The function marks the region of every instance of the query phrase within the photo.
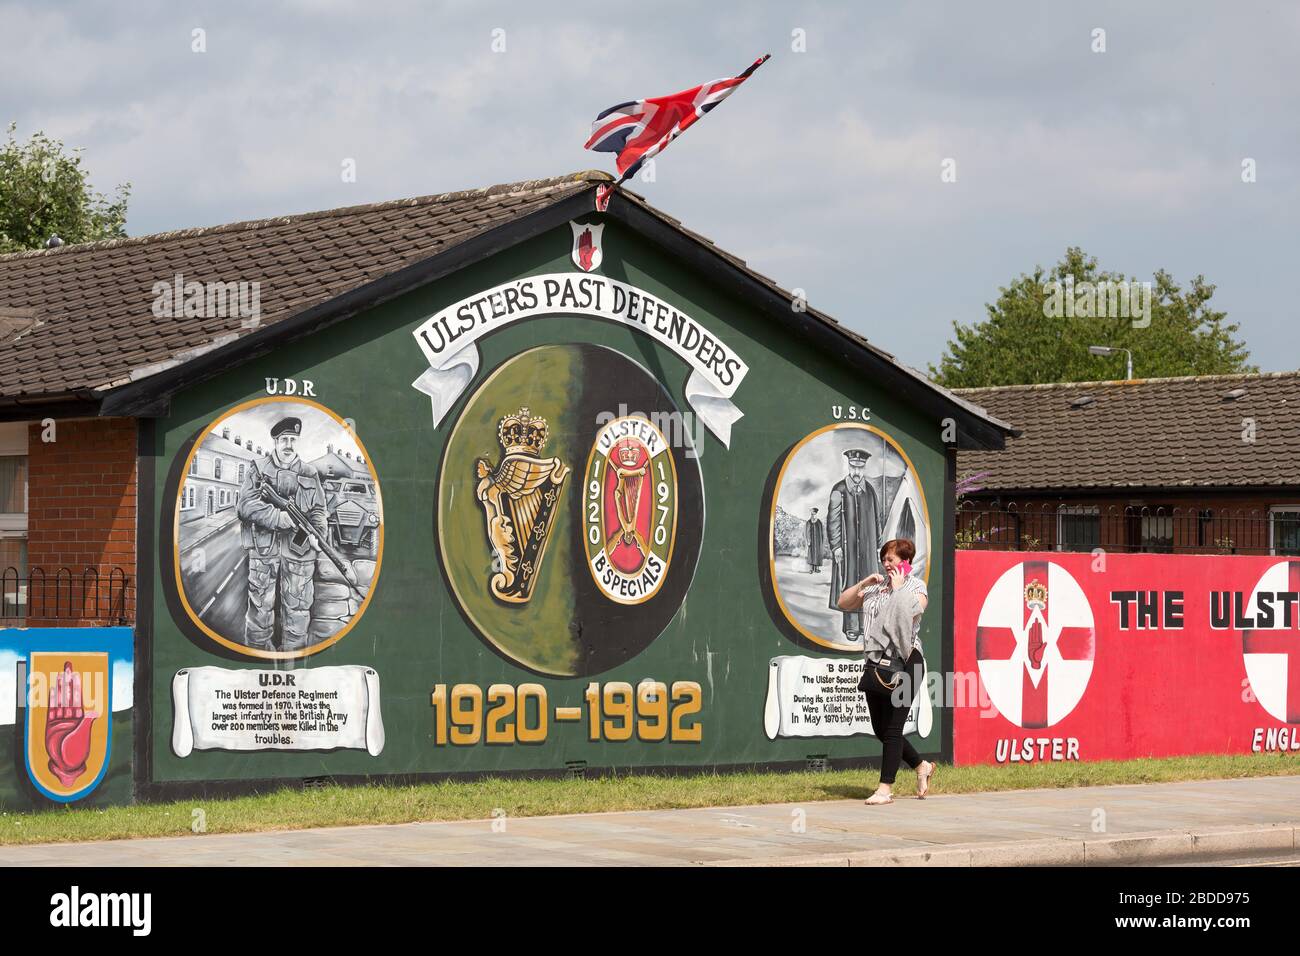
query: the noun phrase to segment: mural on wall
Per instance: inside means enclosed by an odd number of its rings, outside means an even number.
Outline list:
[[[539,673],[568,677],[596,673],[635,657],[660,635],[684,599],[698,559],[704,516],[702,481],[688,422],[652,374],[616,350],[589,344],[545,345],[519,353],[498,366],[470,396],[448,437],[440,470],[436,515],[442,571],[465,617],[488,644],[510,660]]]
[[[862,423],[839,423],[816,430],[799,441],[781,462],[767,520],[769,585],[783,616],[803,637],[818,645],[840,651],[862,651],[862,613],[840,611],[835,604],[846,587],[880,570],[879,547],[890,538],[910,538],[917,548],[911,571],[928,579],[930,566],[930,519],[919,477],[902,448],[882,430]]]
[[[1068,570],[1053,561],[1029,560],[1007,570],[988,590],[978,615],[976,633],[976,657],[981,680],[997,710],[1017,726],[1033,729],[1046,728],[1063,720],[1082,699],[1092,675],[1095,631],[1093,613],[1085,592]]]
[[[575,221],[569,223],[573,234],[573,246],[571,252],[571,260],[575,266],[585,272],[590,272],[600,266],[603,260],[603,250],[601,240],[605,224],[581,223]]]
[[[385,308],[351,336],[307,339],[293,357],[315,383],[345,372],[367,383],[337,412],[355,416],[383,471],[384,490],[404,525],[388,539],[388,563],[409,580],[370,607],[352,635],[319,659],[280,661],[248,660],[196,632],[169,587],[160,588],[151,696],[156,722],[148,773],[159,786],[332,775],[511,773],[575,764],[646,768],[794,760],[814,751],[851,759],[875,753],[868,713],[856,690],[860,661],[803,637],[782,613],[769,617],[755,595],[755,571],[769,565],[770,501],[757,505],[781,466],[789,466],[780,504],[809,524],[796,569],[816,592],[805,626],[820,630],[829,617],[829,594],[846,517],[830,508],[834,487],[852,471],[872,484],[880,522],[918,537],[917,574],[929,572],[929,520],[920,491],[904,488],[909,466],[891,443],[869,428],[847,429],[809,504],[788,493],[827,439],[809,435],[807,458],[791,444],[807,432],[805,411],[769,397],[798,388],[832,403],[833,366],[748,307],[647,247],[645,264],[626,268],[614,243],[621,226],[582,223],[550,233],[551,265],[538,263],[533,246]],[[275,372],[271,357],[180,396],[160,438],[172,468],[159,482],[161,509],[168,517],[193,435],[257,378]],[[926,480],[940,481],[939,431],[917,443]],[[198,612],[233,570],[228,564],[189,603]],[[450,287],[459,300],[408,319],[412,310]],[[307,411],[263,420],[264,447],[280,417],[302,418],[300,448],[309,435]],[[620,276],[644,276],[654,292],[600,274],[617,268]],[[227,638],[244,647],[242,607]],[[907,728],[929,729],[919,705]],[[705,555],[706,518],[716,523]],[[837,617],[826,640],[841,638]]]
[[[601,429],[592,449],[585,474],[589,483],[584,498],[584,538],[589,569],[598,586],[612,600],[625,604],[639,604],[652,599],[664,581],[671,561],[676,529],[676,467],[667,439],[651,420],[634,415],[617,418]]]
[[[887,539],[907,537],[917,545],[912,572],[929,579],[930,520],[919,478],[906,454],[885,432],[862,422],[846,422],[819,428],[798,441],[773,469],[775,477],[764,517],[765,569],[762,580],[773,616],[802,640],[831,650],[861,654],[863,643],[862,612],[841,612],[836,605],[839,595],[850,585],[880,570],[879,548]],[[863,672],[863,660],[784,655],[769,660],[768,684],[763,710],[763,726],[766,737],[839,737],[873,733],[865,697],[856,689]],[[918,694],[908,716],[904,731],[929,738],[934,723],[929,694]]]
[[[1300,749],[1300,560],[1277,557],[1082,553],[1048,554],[958,551],[955,638],[954,746],[958,762],[979,763],[1125,759],[1219,753],[1295,752]]]
[[[434,427],[438,427],[479,372],[480,358],[477,341],[517,322],[561,314],[585,316],[625,325],[644,334],[679,356],[691,370],[682,390],[693,412],[725,447],[730,445],[732,427],[744,414],[731,400],[749,370],[744,360],[728,345],[687,314],[642,289],[601,275],[559,273],[525,277],[487,289],[437,312],[414,329],[413,336],[430,367],[411,384],[430,399]],[[584,251],[575,245],[574,257],[579,266],[589,256],[593,269],[601,256],[598,229]],[[583,241],[575,226],[575,243]]]
[[[493,574],[489,584],[493,596],[508,603],[526,603],[531,595],[531,586],[540,570],[564,484],[571,469],[557,457],[546,459],[539,457],[547,442],[548,426],[544,418],[532,416],[525,405],[516,413],[503,416],[498,428],[498,440],[503,454],[499,463],[493,467],[485,457],[475,462],[475,474],[479,481],[474,493],[484,509],[487,536],[493,551]]]
[[[107,769],[112,714],[108,654],[100,652],[46,653],[32,653],[28,659],[28,706],[26,710],[26,756],[28,772],[41,791],[56,799],[72,800],[93,788]]]
[[[98,789],[116,763],[117,787],[107,802],[123,802],[130,797],[130,774],[132,686],[132,632],[130,628],[0,629],[0,731],[0,767],[22,768],[25,780],[0,771],[0,807],[38,807],[42,800],[66,803],[82,800]]]
[[[174,499],[174,571],[177,590],[186,613],[204,634],[223,646],[254,658],[283,659],[311,655],[340,640],[364,613],[379,572],[383,543],[383,509],[377,474],[356,433],[343,418],[321,404],[301,398],[267,397],[242,404],[214,420],[201,434],[186,458]]]

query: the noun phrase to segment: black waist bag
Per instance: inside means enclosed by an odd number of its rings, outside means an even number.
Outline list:
[[[859,693],[867,693],[874,683],[880,689],[892,690],[897,686],[902,672],[905,668],[906,662],[899,654],[891,651],[888,655],[883,657],[878,662],[866,661],[862,677],[857,687]]]

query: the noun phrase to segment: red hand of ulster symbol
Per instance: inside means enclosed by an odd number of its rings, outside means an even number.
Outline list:
[[[1040,621],[1034,620],[1028,630],[1028,654],[1032,668],[1038,669],[1041,665],[1043,654],[1046,647],[1046,643],[1042,635],[1042,626]]]
[[[580,236],[578,242],[578,250],[580,267],[585,271],[591,271],[594,254],[594,245],[591,231],[587,228]]]
[[[71,786],[86,769],[86,762],[89,755],[91,730],[94,720],[101,716],[96,712],[84,712],[81,675],[74,673],[71,662],[67,661],[62,673],[57,676],[49,698],[45,735],[46,750],[49,756],[49,770],[66,786]]]

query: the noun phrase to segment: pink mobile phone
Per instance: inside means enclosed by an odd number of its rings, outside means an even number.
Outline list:
[[[911,563],[903,559],[897,567],[904,577],[908,576],[911,572]]]

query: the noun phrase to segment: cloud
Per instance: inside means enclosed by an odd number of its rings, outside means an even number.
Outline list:
[[[582,11],[516,3],[292,2],[274,6],[178,5],[146,0],[126,10],[84,1],[54,7],[0,3],[6,29],[0,48],[6,99],[24,134],[39,128],[82,147],[98,189],[133,183],[129,228],[133,234],[311,210],[546,176],[611,163],[580,148],[595,113],[622,100],[662,94],[740,69],[764,50],[774,57],[751,82],[661,157],[655,182],[636,186],[652,202],[786,286],[805,288],[811,301],[916,367],[937,358],[952,319],[977,321],[1001,284],[1080,243],[1106,267],[1140,275],[1165,267],[1181,279],[1203,271],[1265,367],[1288,363],[1289,246],[1300,207],[1300,117],[1290,104],[1300,77],[1300,10],[1187,3],[1177,15],[1112,0],[1077,9],[1018,0],[1001,5],[911,4],[896,8],[756,3],[739,10],[667,0],[632,28]],[[1240,182],[1243,157],[1258,161],[1259,182]],[[208,53],[190,52],[193,28],[207,30]],[[956,160],[957,183],[940,182],[940,162]],[[1092,53],[1092,30],[1106,29],[1107,52]],[[791,52],[791,30],[804,30],[808,52]],[[342,182],[342,161],[356,160],[357,182]],[[505,52],[492,52],[495,30],[504,31]]]

